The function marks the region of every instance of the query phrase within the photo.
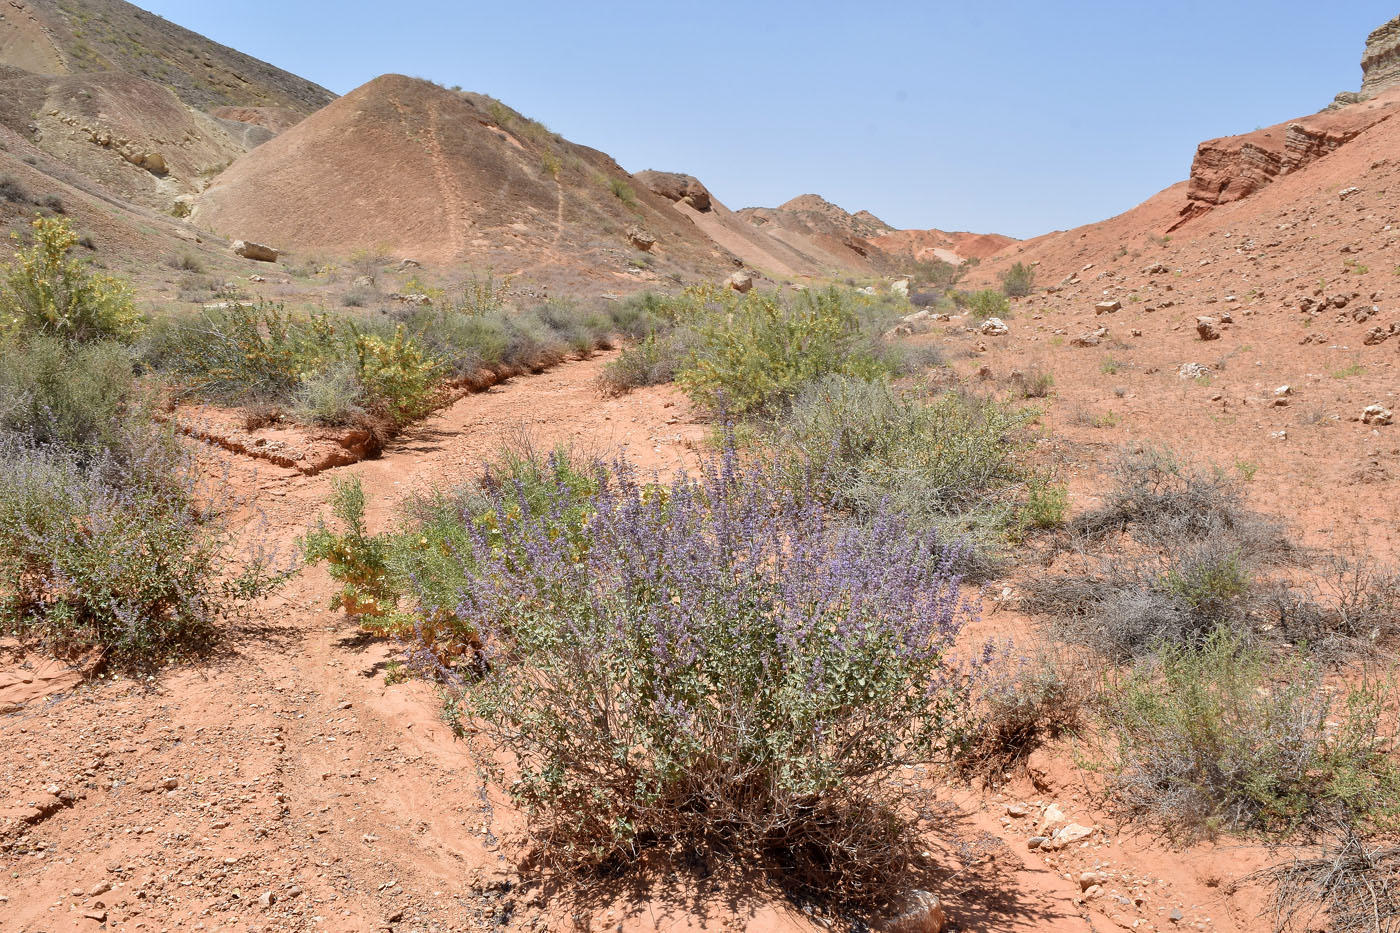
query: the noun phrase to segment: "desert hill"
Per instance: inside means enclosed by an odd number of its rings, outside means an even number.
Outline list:
[[[25,136],[37,147],[121,198],[169,212],[179,198],[201,190],[206,179],[273,134],[263,127],[213,117],[184,104],[169,88],[133,75],[114,72],[56,76],[34,74],[0,66],[0,123]]]
[[[642,263],[689,274],[714,274],[733,267],[732,258],[670,208],[668,201],[634,180],[604,153],[568,142],[494,100],[398,75],[386,75],[357,88],[232,164],[197,201],[191,220],[224,236],[252,239],[290,248],[341,253],[381,248],[429,262],[464,262],[511,271],[542,272],[569,265],[595,281],[621,275],[640,252],[650,254]]]
[[[769,221],[773,212],[761,222],[754,222],[754,208],[735,212],[721,202],[695,177],[678,173],[646,171],[635,174],[636,179],[655,193],[672,202],[673,208],[687,218],[706,236],[750,267],[775,277],[818,277],[856,273],[867,275],[880,274],[883,264],[866,242],[856,235],[844,235],[834,231],[830,222],[818,231],[807,225]],[[848,218],[838,207],[821,202]]]
[[[655,192],[673,202],[673,206],[699,227],[706,235],[751,266],[776,276],[810,277],[852,275],[876,276],[905,273],[912,263],[935,257],[956,264],[968,259],[989,256],[1015,240],[995,234],[946,233],[938,230],[898,230],[866,210],[850,213],[816,194],[800,195],[775,208],[750,207],[731,212],[695,177],[676,173],[646,171],[635,176]]]
[[[182,101],[204,111],[223,106],[282,108],[304,116],[329,102],[335,95],[318,85],[252,57],[219,44],[121,0],[8,0],[0,6],[0,63],[38,74],[58,75],[117,71],[168,86]]]

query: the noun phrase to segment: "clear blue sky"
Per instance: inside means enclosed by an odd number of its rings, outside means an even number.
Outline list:
[[[384,72],[401,72],[490,94],[575,141],[606,151],[630,171],[653,168],[694,173],[728,206],[774,205],[805,191],[818,193],[852,211],[867,208],[896,226],[992,231],[1025,237],[1112,216],[1187,175],[1196,142],[1309,114],[1360,83],[1360,59],[1367,32],[1400,13],[1400,3],[1375,0],[1242,2],[1099,0],[1080,2],[825,2],[610,2],[394,0],[238,0],[138,0],[139,5],[203,34],[343,93]]]

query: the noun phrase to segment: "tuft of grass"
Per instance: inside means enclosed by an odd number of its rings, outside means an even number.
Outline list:
[[[1026,399],[1050,397],[1053,393],[1054,381],[1054,375],[1037,365],[1033,365],[1024,372],[1018,372],[1013,375],[1012,379],[1016,393],[1021,397]]]
[[[609,188],[613,195],[629,209],[635,209],[637,205],[635,190],[623,179],[615,178],[608,181]]]
[[[1093,692],[1094,680],[1086,667],[1066,653],[1041,643],[1024,652],[1007,651],[984,672],[973,700],[974,724],[967,732],[968,740],[954,755],[955,770],[964,777],[978,777],[994,787],[1002,784],[1042,744],[1079,731],[1085,720],[1086,707]]]

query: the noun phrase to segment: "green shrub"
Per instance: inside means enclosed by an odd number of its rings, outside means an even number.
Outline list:
[[[631,186],[625,181],[621,179],[616,178],[609,180],[609,188],[615,197],[630,209],[636,207],[636,197],[635,192]]]
[[[1053,484],[1043,478],[1033,478],[1027,485],[1026,497],[1021,509],[1019,523],[1023,528],[1041,530],[1057,528],[1064,524],[1068,505],[1068,492],[1064,486]]]
[[[636,344],[623,350],[619,356],[607,364],[601,377],[601,383],[606,392],[620,394],[635,388],[668,383],[673,381],[684,357],[684,349],[675,333],[662,336],[649,334]]]
[[[429,412],[437,396],[438,379],[437,374],[438,364],[424,353],[421,348],[405,335],[401,326],[390,341],[371,334],[356,334],[354,345],[356,369],[359,384],[363,387],[365,402],[371,410],[396,424],[404,424]]]
[[[976,320],[983,320],[993,317],[1004,319],[1009,318],[1010,308],[1009,301],[1005,295],[994,289],[986,289],[966,294],[965,298],[966,306],[970,315]]]
[[[1003,293],[1010,297],[1026,297],[1032,293],[1035,279],[1035,268],[1021,262],[1017,262],[1002,273],[1000,277]]]
[[[1154,662],[1141,664],[1105,698],[1105,724],[1114,743],[1108,759],[1110,793],[1125,807],[1148,818],[1170,834],[1191,839],[1227,831],[1283,839],[1339,824],[1394,829],[1400,812],[1400,774],[1389,754],[1396,734],[1384,691],[1370,685],[1344,691],[1334,699],[1314,667],[1295,654],[1273,663],[1264,651],[1248,647],[1227,632],[1217,630],[1198,647],[1162,644]]]
[[[394,610],[399,592],[389,572],[390,539],[386,536],[368,534],[365,520],[366,499],[359,479],[333,479],[331,503],[333,516],[340,524],[340,530],[333,530],[322,521],[300,542],[303,555],[310,566],[325,562],[331,577],[342,584],[340,592],[332,599],[331,608],[340,608],[353,617],[380,617]]]
[[[30,248],[16,248],[15,259],[0,278],[0,328],[23,328],[77,341],[100,339],[133,340],[139,329],[139,318],[129,286],[120,279],[90,271],[88,262],[70,257],[71,249],[80,241],[65,219],[37,217],[32,223],[34,243]]]
[[[875,335],[881,331],[869,329],[851,295],[832,288],[824,291],[808,290],[790,299],[754,292],[722,309],[705,313],[692,323],[689,350],[676,381],[702,404],[739,416],[774,411],[814,380],[830,373],[871,379],[888,371],[888,365],[878,357]]]
[[[355,367],[346,362],[315,373],[304,374],[292,398],[292,411],[295,418],[302,423],[335,426],[351,425],[362,421],[367,413],[364,407],[365,391],[359,380]]]
[[[914,282],[940,289],[950,288],[960,280],[970,266],[950,263],[939,259],[933,259],[917,262],[914,266]]]
[[[196,316],[164,320],[153,329],[142,350],[147,364],[176,376],[187,392],[212,401],[241,403],[290,401],[305,375],[320,371],[343,354],[334,323],[324,312],[301,318],[284,311],[280,305],[264,304],[249,306],[235,303],[223,308],[206,309]]]

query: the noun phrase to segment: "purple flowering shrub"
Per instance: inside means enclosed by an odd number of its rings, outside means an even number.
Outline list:
[[[239,603],[266,592],[280,577],[264,555],[238,556],[241,569],[234,572],[232,538],[213,514],[195,504],[201,498],[176,449],[151,431],[145,452],[128,454],[117,467],[111,453],[83,460],[63,445],[40,446],[19,435],[0,433],[0,631],[40,640],[55,651],[96,646],[121,665],[162,658],[177,647],[200,642],[208,636],[216,619]]]
[[[793,888],[872,904],[902,882],[914,857],[907,767],[940,759],[958,743],[969,673],[948,658],[953,639],[973,610],[952,571],[959,547],[909,529],[894,515],[875,516],[858,530],[835,524],[817,496],[772,479],[770,467],[742,465],[730,448],[720,460],[666,485],[646,484],[625,462],[596,466],[596,484],[561,483],[543,490],[501,484],[487,491],[488,509],[461,515],[460,583],[452,624],[480,639],[483,653],[471,670],[441,668],[425,647],[419,659],[447,681],[454,708],[494,744],[493,773],[529,815],[532,833],[556,865],[607,866],[655,845],[710,852],[751,864]]]

